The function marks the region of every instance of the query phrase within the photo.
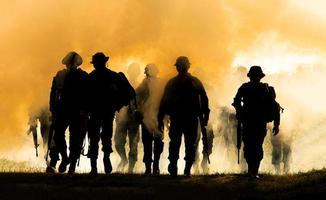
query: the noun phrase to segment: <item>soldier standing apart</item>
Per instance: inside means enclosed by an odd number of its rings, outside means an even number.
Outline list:
[[[158,128],[158,124],[157,117],[159,108],[160,100],[163,94],[162,81],[157,77],[158,71],[157,67],[153,64],[148,64],[145,68],[145,78],[140,85],[136,90],[138,106],[138,108],[142,116],[142,125],[141,123],[142,131],[142,140],[144,148],[144,154],[143,161],[146,167],[145,174],[148,175],[152,173],[152,162],[153,164],[153,174],[156,175],[160,174],[159,165],[160,156],[163,151],[164,144],[163,141],[163,134]],[[154,155],[154,161],[153,158],[153,153]]]
[[[258,173],[260,163],[263,158],[263,150],[262,145],[267,132],[266,127],[267,121],[267,115],[266,111],[270,109],[267,102],[270,97],[268,89],[270,87],[266,84],[259,82],[265,75],[262,71],[261,67],[257,66],[252,66],[249,71],[247,75],[249,77],[250,81],[244,84],[239,88],[232,105],[236,108],[236,114],[238,121],[242,123],[242,131],[243,129],[242,137],[244,145],[244,156],[248,165],[248,175],[252,177],[259,178]],[[278,120],[274,120],[274,127],[273,129],[274,135],[277,135],[279,131],[279,117]]]
[[[165,115],[170,115],[170,124],[169,135],[170,139],[169,148],[169,160],[170,162],[168,168],[169,173],[173,176],[177,176],[178,167],[177,166],[177,162],[179,158],[179,151],[181,143],[182,134],[184,134],[185,144],[185,158],[186,164],[183,175],[190,176],[191,168],[195,160],[195,156],[197,148],[198,126],[198,120],[199,116],[204,115],[202,124],[207,126],[209,115],[208,99],[204,88],[200,80],[188,73],[190,65],[188,58],[184,56],[181,56],[177,58],[175,66],[178,72],[178,75],[170,80],[167,84],[160,105],[158,117],[159,127],[162,133],[164,128],[163,119]]]
[[[47,169],[47,172],[54,172],[55,167],[58,159],[58,154],[60,154],[62,159],[58,170],[62,173],[66,171],[66,167],[70,162],[69,172],[70,174],[74,173],[77,161],[80,155],[81,147],[86,131],[82,124],[87,120],[87,99],[88,95],[87,91],[88,83],[88,74],[78,67],[82,64],[82,59],[80,55],[75,52],[70,52],[63,58],[62,62],[67,68],[59,71],[53,79],[50,97],[50,110],[52,114],[53,126],[54,133],[53,137],[53,141],[55,144],[50,150],[50,157],[51,159],[50,164]],[[69,147],[70,153],[68,159],[67,148],[65,137],[65,131],[69,125]]]
[[[127,135],[129,140],[129,162],[128,173],[132,173],[137,160],[138,151],[139,133],[139,123],[135,117],[134,113],[136,101],[133,99],[128,106],[123,107],[116,115],[116,128],[114,138],[115,144],[115,148],[121,159],[121,160],[118,166],[118,171],[123,171],[125,167],[128,163],[125,146],[126,145]],[[140,73],[139,65],[136,63],[132,63],[128,68],[128,74],[130,83],[135,87],[137,84],[137,79]]]
[[[104,154],[103,160],[105,171],[105,173],[111,173],[112,167],[110,159],[110,155],[112,152],[112,129],[114,116],[116,111],[120,110],[123,105],[127,105],[134,94],[132,95],[125,94],[122,89],[127,85],[133,93],[134,91],[130,84],[122,73],[117,73],[107,68],[106,64],[109,59],[110,58],[106,56],[101,52],[94,54],[91,62],[95,69],[90,74],[91,103],[90,108],[91,112],[90,117],[89,131],[90,145],[88,156],[91,162],[91,170],[90,175],[97,175],[97,162],[99,143],[100,138],[102,142],[102,150]]]

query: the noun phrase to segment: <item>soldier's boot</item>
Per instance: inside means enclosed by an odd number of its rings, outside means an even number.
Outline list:
[[[260,163],[258,162],[259,163],[255,162],[250,162],[252,163],[248,163],[248,176],[251,178],[258,179],[260,178],[258,174],[259,167]]]
[[[208,161],[206,157],[207,156],[203,157],[203,159],[201,163],[201,166],[204,174],[209,174],[209,170]]]
[[[168,172],[169,172],[171,176],[176,177],[177,175],[178,167],[177,169],[177,164],[175,163],[170,163],[168,167]]]
[[[192,163],[188,162],[187,161],[185,167],[184,171],[184,175],[186,176],[190,176],[191,172]]]
[[[119,164],[118,163],[117,171],[122,171],[120,172],[124,171],[125,166],[129,163],[128,162],[127,159],[121,158],[121,160]]]
[[[145,162],[145,169],[146,167],[145,171],[145,175],[150,175],[151,173],[151,162],[147,162],[146,164]]]
[[[260,178],[258,174],[259,171],[260,161],[259,161],[254,164],[253,173],[255,176],[255,178],[259,179]]]
[[[128,173],[133,173],[133,171],[135,166],[135,162],[133,161],[129,161]]]
[[[46,173],[55,173],[56,172],[56,168],[57,160],[55,159],[51,159],[50,164],[49,162],[49,166],[47,166],[46,171]]]
[[[159,165],[159,161],[155,160],[154,159],[153,166],[153,175],[159,175],[160,173]]]
[[[290,172],[290,168],[289,163],[284,163],[284,173],[287,174]]]
[[[69,159],[67,155],[66,154],[62,154],[62,160],[59,166],[58,170],[61,174],[62,173],[66,172],[67,168],[67,167],[69,164]]]
[[[76,160],[72,160],[70,163],[69,169],[68,172],[69,175],[73,175],[75,172],[77,161]]]
[[[110,173],[112,172],[112,167],[110,159],[110,154],[104,154],[103,160],[105,173],[109,174]]]
[[[92,158],[90,159],[91,165],[91,170],[89,174],[91,176],[96,176],[98,174],[97,167],[97,158]]]
[[[279,174],[277,175],[281,174],[281,170],[280,165],[279,163],[275,164],[274,165],[276,174]]]

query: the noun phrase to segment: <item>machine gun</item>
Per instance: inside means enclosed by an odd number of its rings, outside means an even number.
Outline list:
[[[208,113],[204,113],[200,114],[199,119],[201,128],[202,136],[203,148],[203,152],[206,157],[209,164],[210,164],[209,153],[209,148],[207,135],[207,131],[206,127],[208,119],[209,114],[209,110],[208,109]],[[202,107],[202,100],[200,95],[198,95],[200,108],[201,112],[203,110]]]
[[[30,125],[30,127],[27,131],[27,135],[30,135],[31,132],[33,136],[34,147],[36,152],[36,157],[38,157],[38,147],[39,147],[37,135],[37,125]]]
[[[207,131],[206,127],[204,123],[204,118],[202,114],[200,117],[200,123],[202,135],[202,139],[203,145],[204,154],[206,157],[209,164],[210,164],[209,152],[208,151],[209,147],[208,144]]]

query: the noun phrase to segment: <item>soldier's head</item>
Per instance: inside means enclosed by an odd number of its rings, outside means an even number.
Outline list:
[[[128,73],[129,78],[133,79],[137,79],[137,78],[141,73],[140,67],[138,63],[134,62],[132,63],[128,66],[127,75]]]
[[[80,55],[77,53],[73,51],[69,52],[62,60],[62,64],[66,65],[67,69],[75,68],[79,68],[77,67],[80,66],[83,62],[83,61]]]
[[[156,77],[159,72],[159,71],[155,64],[147,64],[145,68],[145,72],[143,73],[147,76],[145,77]]]
[[[92,57],[91,65],[92,63],[94,67],[96,69],[101,69],[106,67],[106,64],[109,59],[109,57],[105,56],[105,54],[101,52],[99,52],[95,54]]]
[[[250,81],[255,82],[259,82],[265,75],[262,70],[260,66],[252,66],[249,71],[247,75],[250,79]]]
[[[184,56],[179,56],[176,61],[175,65],[177,70],[180,74],[185,73],[187,73],[190,67],[190,63],[188,57]]]

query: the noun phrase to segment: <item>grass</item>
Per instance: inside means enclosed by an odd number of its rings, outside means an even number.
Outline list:
[[[114,174],[108,175],[102,174],[94,178],[90,177],[85,174],[77,174],[73,176],[63,175],[50,175],[42,173],[0,173],[0,200],[13,199],[54,199],[58,200],[69,199],[117,199],[121,200],[126,199],[163,199],[167,200],[172,199],[197,199],[201,200],[214,199],[325,199],[326,191],[326,169],[324,170],[314,171],[292,175],[279,176],[264,174],[261,180],[254,180],[242,175],[233,174],[202,176],[193,176],[189,178],[181,176],[176,178],[173,178],[167,175],[157,176]]]

